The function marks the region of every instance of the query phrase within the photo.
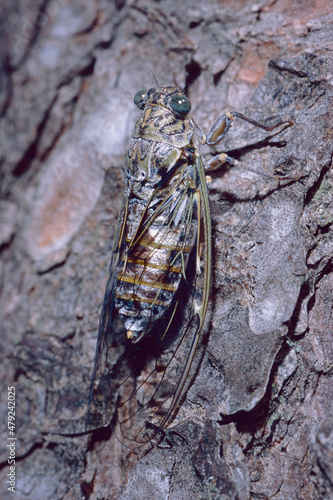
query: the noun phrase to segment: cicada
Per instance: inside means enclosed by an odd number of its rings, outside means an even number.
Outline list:
[[[224,153],[214,156],[205,166],[199,151],[199,145],[216,146],[228,132],[235,116],[269,131],[276,127],[267,127],[238,113],[227,112],[218,118],[206,136],[191,114],[191,102],[178,87],[159,87],[137,92],[133,101],[141,111],[126,151],[125,162],[127,181],[118,223],[99,327],[94,371],[90,394],[89,429],[111,425],[120,440],[130,446],[144,445],[165,428],[172,418],[186,387],[188,377],[198,343],[204,327],[210,293],[212,238],[211,221],[205,173],[227,162],[236,163]]]

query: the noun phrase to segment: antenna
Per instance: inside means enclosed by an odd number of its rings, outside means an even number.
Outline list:
[[[150,67],[149,70],[151,73],[155,81],[157,87],[161,87],[160,86],[154,73],[152,69]]]

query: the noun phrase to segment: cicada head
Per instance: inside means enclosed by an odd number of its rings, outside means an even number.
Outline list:
[[[184,119],[191,110],[191,104],[188,98],[183,93],[181,90],[175,87],[161,87],[157,88],[153,88],[148,90],[141,90],[136,93],[134,97],[134,102],[139,109],[145,109],[146,105],[158,106],[172,112],[178,119]]]

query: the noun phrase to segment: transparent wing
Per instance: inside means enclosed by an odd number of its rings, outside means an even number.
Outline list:
[[[175,186],[172,191],[158,189],[153,193],[135,226],[128,229],[129,201],[125,199],[118,225],[117,237],[100,321],[94,378],[91,391],[90,403],[89,429],[112,422],[115,434],[127,446],[134,447],[147,443],[167,425],[175,411],[181,397],[190,381],[188,376],[205,318],[209,294],[210,272],[210,217],[205,180],[202,163],[196,165],[197,189]],[[147,318],[144,334],[138,342],[132,342],[122,316],[122,308],[134,309],[138,295],[142,301],[137,314]],[[123,285],[121,307],[116,297]],[[164,266],[159,262],[162,248],[165,256]],[[152,277],[157,267],[159,272],[155,282]],[[133,311],[133,323],[139,319]],[[167,294],[171,303],[165,307]]]
[[[116,312],[114,306],[114,293],[117,281],[116,276],[116,271],[124,243],[124,231],[126,223],[128,200],[126,195],[123,200],[114,241],[113,249],[106,289],[101,312],[98,331],[94,369],[90,389],[88,408],[88,413],[86,426],[87,430],[90,430],[109,425],[113,417],[115,407],[109,385],[109,349],[113,342],[113,337],[115,333],[115,322]]]

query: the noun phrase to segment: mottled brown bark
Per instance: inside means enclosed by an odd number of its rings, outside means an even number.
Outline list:
[[[137,1],[19,0],[1,8],[1,181],[0,222],[1,346],[3,355],[1,403],[4,410],[1,464],[1,498],[10,498],[7,488],[7,386],[16,386],[16,499],[197,499],[329,499],[333,496],[332,343],[332,229],[333,211],[332,142],[333,6],[331,2],[297,1]],[[291,119],[294,126],[270,134],[238,120],[220,148],[239,161],[238,165],[214,175],[210,188],[214,251],[214,270],[210,320],[204,340],[203,359],[179,411],[166,433],[167,447],[151,449],[147,454],[129,452],[105,428],[87,436],[84,426],[100,308],[110,259],[112,240],[124,185],[123,155],[137,112],[132,99],[137,90],[155,86],[151,68],[161,84],[187,86],[196,120],[206,131],[225,109],[236,110],[268,125]]]

